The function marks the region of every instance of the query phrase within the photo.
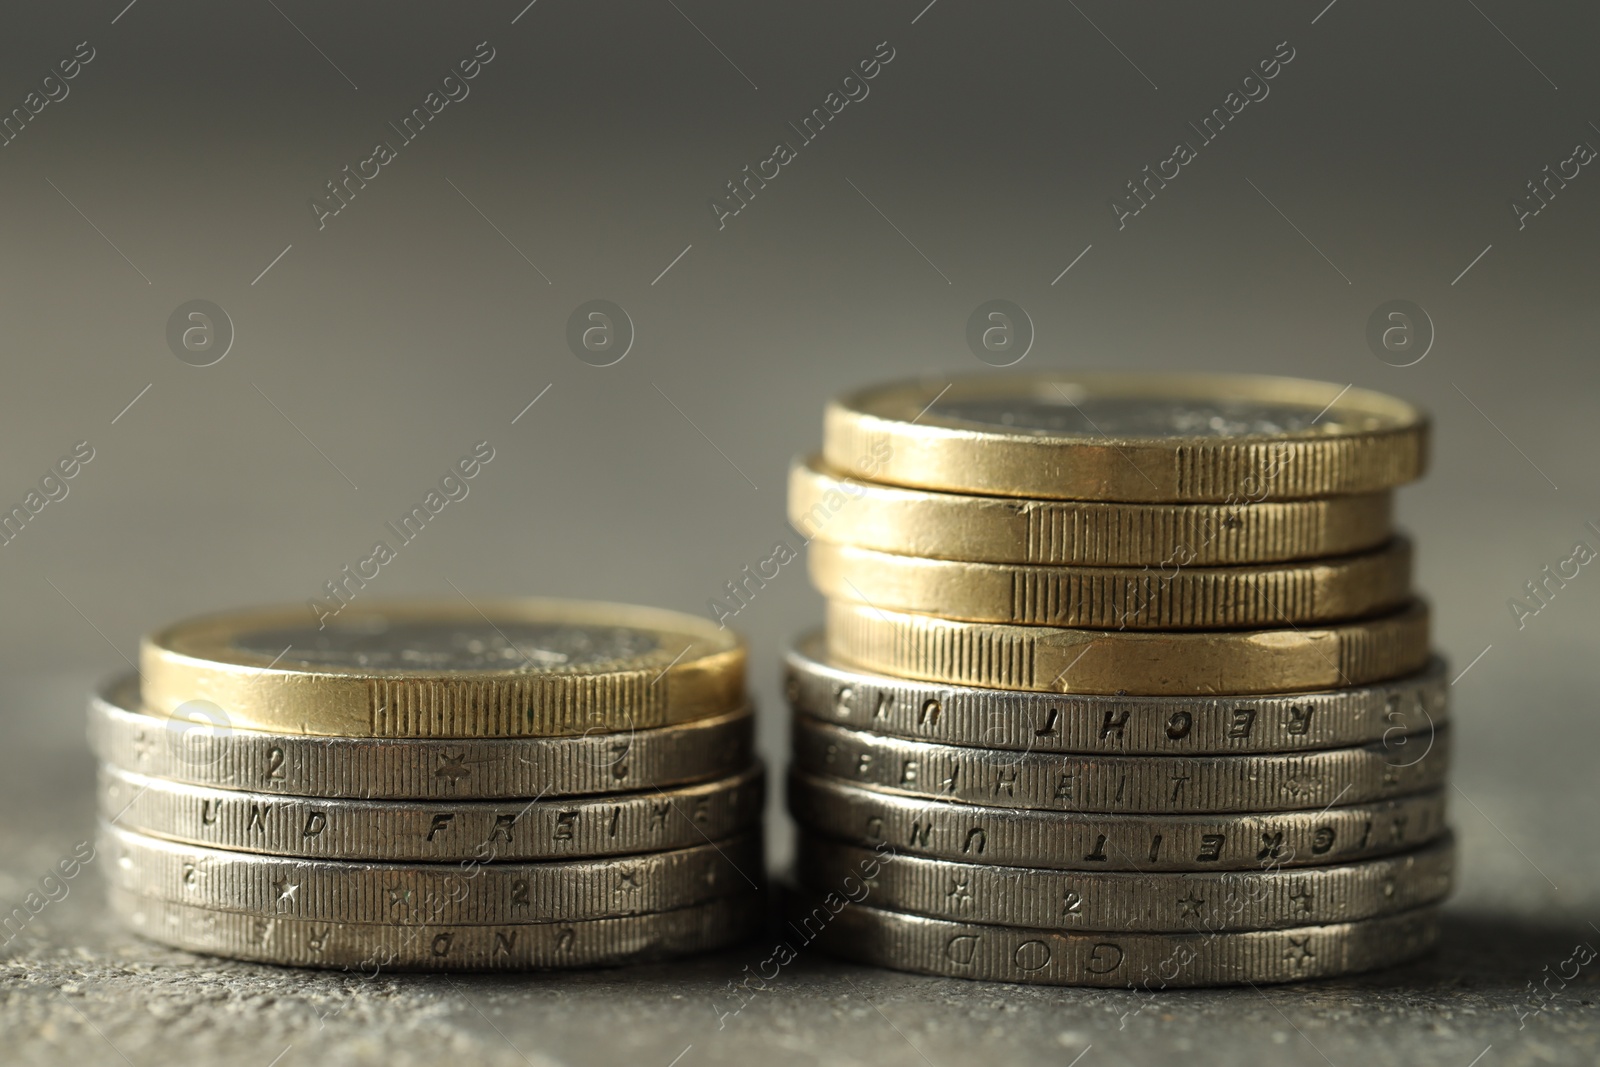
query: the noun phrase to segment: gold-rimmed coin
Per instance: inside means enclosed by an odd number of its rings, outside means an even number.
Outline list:
[[[1220,504],[1165,504],[1023,499],[922,490],[874,483],[850,471],[835,471],[816,456],[792,464],[788,489],[789,523],[807,539],[822,539],[869,549],[933,558],[981,562],[1089,566],[1216,566],[1264,563],[1349,554],[1376,547],[1391,535],[1393,493],[1389,491],[1294,501],[1259,500]]]
[[[826,411],[823,458],[837,470],[866,472],[875,481],[929,489],[1058,499],[1169,502],[1287,500],[1389,489],[1419,477],[1426,466],[1428,419],[1415,406],[1380,393],[1331,383],[1262,376],[1056,372],[933,379],[873,386],[831,401]]]
[[[1156,695],[1252,694],[1302,691],[1366,684],[1419,671],[1428,661],[1428,610],[1417,600],[1396,612],[1363,621],[1305,627],[1232,631],[1156,632],[1085,630],[962,622],[880,609],[872,605],[828,601],[826,635],[829,654],[858,667],[922,680],[1004,689],[1077,693]]]
[[[182,707],[214,709],[228,726],[306,734],[375,737],[532,737],[650,728],[733,712],[744,703],[745,644],[734,633],[698,618],[659,609],[574,601],[530,599],[486,602],[348,603],[337,614],[300,608],[260,609],[188,620],[146,637],[140,649],[146,711],[170,717]]]
[[[1241,567],[1122,568],[1037,566],[959,562],[880,552],[817,540],[808,549],[808,567],[814,585],[828,598],[963,621],[1117,630],[1245,629],[1333,621],[1362,617],[1396,607],[1410,596],[1411,544],[1402,537],[1376,550],[1338,558]]]

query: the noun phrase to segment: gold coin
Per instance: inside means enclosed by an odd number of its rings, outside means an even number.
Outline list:
[[[1056,372],[931,379],[871,387],[831,401],[825,413],[824,460],[834,467],[882,482],[930,489],[1076,500],[1182,502],[1296,499],[1384,490],[1419,478],[1427,463],[1428,419],[1417,407],[1383,394],[1330,383],[1260,376]]]
[[[961,622],[829,600],[826,633],[829,654],[868,670],[930,681],[1002,689],[1078,693],[1154,695],[1253,694],[1313,690],[1366,684],[1419,671],[1428,662],[1428,610],[1415,600],[1397,612],[1362,621],[1314,627],[1204,632],[1142,632],[1068,629]]]
[[[188,620],[145,638],[141,651],[145,709],[159,716],[207,717],[215,725],[302,734],[403,738],[532,737],[643,729],[725,714],[743,706],[746,650],[740,637],[699,618],[657,609],[585,602],[527,599],[489,602],[349,603],[335,616],[293,608],[260,609]]]
[[[1299,501],[1242,501],[1231,504],[1145,504],[1002,498],[919,490],[873,483],[828,467],[817,456],[791,466],[788,493],[789,522],[805,537],[908,555],[982,562],[1109,566],[1237,565],[1343,555],[1377,547],[1391,535],[1392,493],[1388,491]]]
[[[964,621],[1104,629],[1239,629],[1331,621],[1361,617],[1394,608],[1408,599],[1412,556],[1410,542],[1398,537],[1376,551],[1339,558],[1251,567],[1121,568],[1025,566],[935,560],[813,541],[807,560],[813,584],[828,598]]]

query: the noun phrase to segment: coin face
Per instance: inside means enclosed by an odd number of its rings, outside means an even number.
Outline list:
[[[311,624],[241,631],[231,639],[234,649],[253,655],[275,657],[279,666],[366,671],[533,671],[555,668],[574,668],[640,659],[662,648],[658,634],[631,627],[569,625],[508,620],[498,624],[483,619],[446,622],[410,619],[371,614],[347,624],[335,622],[320,630]]]
[[[920,424],[963,423],[992,430],[1050,436],[1129,439],[1214,439],[1327,435],[1397,428],[1415,421],[1419,414],[1407,404],[1381,394],[1346,389],[1336,384],[1246,376],[1212,376],[1204,377],[1050,373],[958,379],[949,382],[888,386],[865,391],[845,399],[865,413],[896,420],[920,392],[924,403],[907,411]]]
[[[1198,402],[1176,397],[1166,400],[1095,395],[1079,386],[1053,396],[1049,393],[1034,393],[1005,398],[958,398],[937,400],[928,413],[950,420],[1004,430],[1053,435],[1096,437],[1186,437],[1230,438],[1245,436],[1276,436],[1339,429],[1318,419],[1319,408],[1241,399]]]

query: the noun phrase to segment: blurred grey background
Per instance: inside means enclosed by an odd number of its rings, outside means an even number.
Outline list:
[[[205,962],[144,945],[102,924],[88,883],[5,951],[0,1017],[25,1062],[148,1062],[182,1044],[263,1063],[285,1043],[322,1058],[407,1062],[449,1049],[503,1062],[653,1062],[734,1062],[757,1046],[796,1062],[957,1063],[996,1049],[1027,1063],[1095,1057],[1460,1063],[1594,1062],[1593,975],[1584,975],[1519,1031],[1516,1005],[1599,916],[1595,757],[1600,578],[1585,568],[1521,626],[1507,602],[1582,541],[1600,549],[1595,284],[1600,175],[1584,160],[1600,143],[1593,7],[1495,2],[978,5],[957,0],[745,5],[699,0],[437,4],[115,1],[9,10],[0,58],[0,313],[7,349],[0,405],[0,507],[20,506],[54,464],[86,440],[94,457],[0,549],[0,665],[8,703],[0,733],[0,884],[7,910],[91,825],[91,765],[82,741],[82,691],[135,657],[140,632],[197,611],[314,597],[480,440],[496,458],[362,595],[545,594],[649,603],[698,613],[784,532],[785,465],[818,445],[825,399],[868,380],[984,369],[964,340],[971,311],[997,297],[1025,308],[1037,336],[1021,366],[1261,371],[1385,389],[1424,403],[1436,418],[1433,472],[1399,497],[1442,649],[1456,666],[1457,825],[1466,851],[1453,945],[1420,972],[1337,988],[1170,997],[1170,1022],[1129,1027],[1061,991],[1022,992],[816,965],[738,1035],[696,1036],[714,1016],[651,995],[735,977],[736,959],[681,973],[483,986],[509,1013],[425,1004],[429,986],[394,986],[411,1009],[342,1016],[346,1031],[299,1038],[293,1011],[254,1020],[190,1008],[212,988],[315,992],[317,979]],[[741,612],[771,761],[784,760],[777,657],[822,608],[797,562]],[[596,368],[569,349],[568,318],[595,298],[625,308],[635,339],[621,362]],[[1369,347],[1368,317],[1396,298],[1425,309],[1423,359]],[[168,320],[193,299],[220,306],[220,362],[175,355]],[[891,58],[810,143],[792,129],[874,53]],[[409,144],[393,129],[466,58],[491,57]],[[1182,140],[1198,152],[1135,216],[1110,205]],[[1273,54],[1290,58],[1209,144],[1196,127]],[[782,141],[796,154],[733,216],[710,206]],[[397,151],[334,215],[311,206],[382,140]],[[192,1024],[175,1032],[145,1001],[165,996]],[[578,1015],[552,991],[586,990]]]

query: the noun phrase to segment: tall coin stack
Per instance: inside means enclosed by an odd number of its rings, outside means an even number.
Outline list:
[[[828,599],[826,634],[802,638],[787,656],[795,748],[788,803],[800,826],[796,930],[842,956],[908,971],[1003,981],[1146,988],[1287,981],[1355,972],[1412,958],[1437,939],[1436,907],[1450,889],[1454,848],[1445,823],[1445,664],[1429,654],[1427,609],[1410,591],[1411,545],[1391,529],[1392,490],[1424,472],[1428,422],[1413,406],[1374,392],[1310,381],[1244,376],[1151,376],[1062,372],[904,383],[865,389],[828,406],[823,453],[791,470],[790,521],[808,540],[811,578]]]
[[[90,734],[100,760],[101,847],[110,857],[110,905],[139,933],[187,950],[272,963],[363,970],[577,967],[658,959],[736,943],[762,921],[762,772],[753,755],[742,640],[701,620],[667,611],[577,602],[524,600],[487,603],[344,605],[313,620],[304,608],[250,611],[183,622],[144,639],[140,675],[111,683],[90,702]]]

